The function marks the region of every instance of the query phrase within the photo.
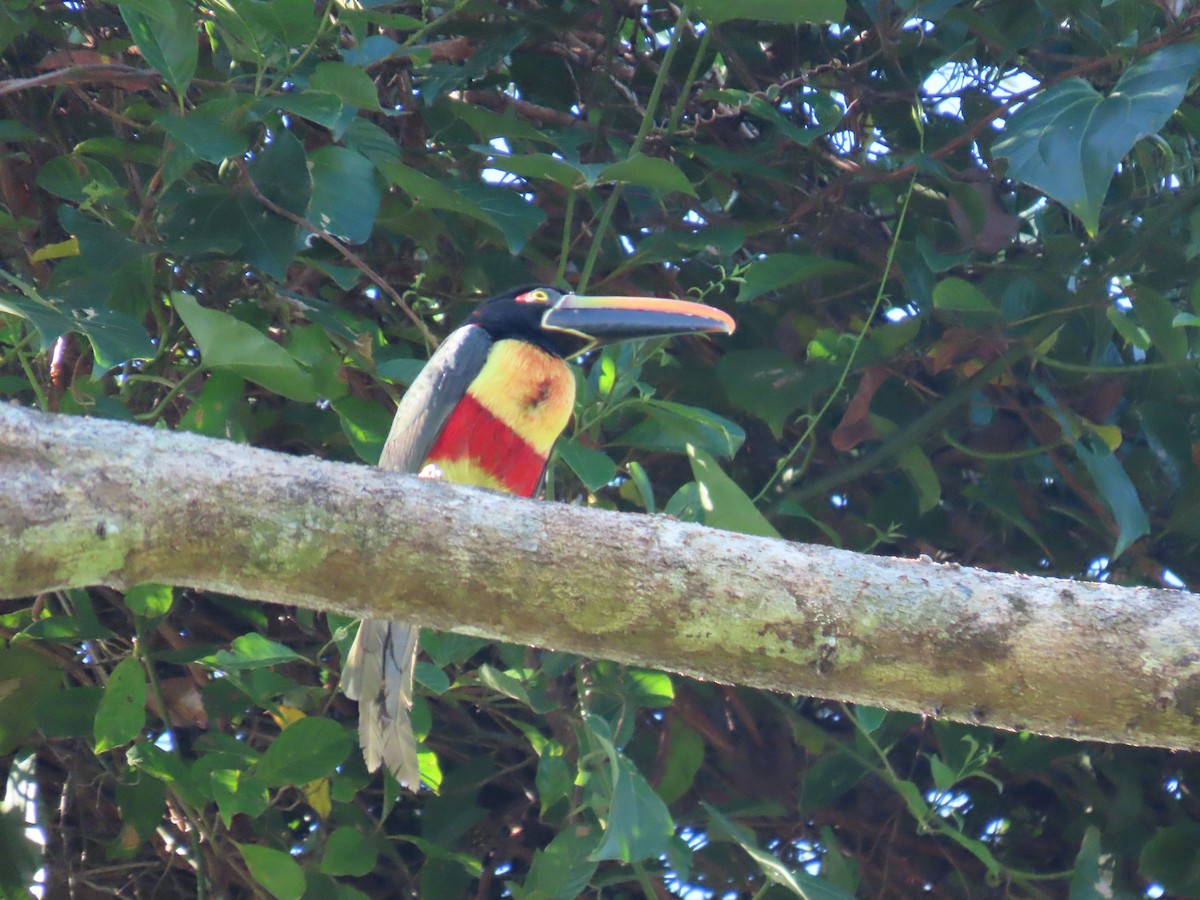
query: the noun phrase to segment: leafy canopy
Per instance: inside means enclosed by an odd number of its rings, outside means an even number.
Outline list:
[[[669,514],[743,532],[1028,572],[1195,586],[1200,535],[1199,221],[1196,16],[1147,0],[1014,3],[745,0],[636,4],[465,2],[452,5],[294,0],[8,0],[0,17],[0,395],[64,414],[129,419],[297,453],[374,463],[402,388],[478,298],[524,281],[697,297],[734,312],[735,337],[614,347],[583,361],[577,412],[548,475],[548,498]],[[679,677],[448,634],[425,635],[415,716],[427,790],[414,797],[366,773],[354,745],[355,708],[334,690],[352,622],[147,584],[129,592],[67,591],[0,608],[0,754],[10,773],[0,832],[0,886],[17,894],[44,865],[47,897],[86,885],[127,896],[729,897],[1200,895],[1195,759],[1160,751],[1091,746],[692,682]],[[43,847],[25,839],[20,793],[52,837]]]

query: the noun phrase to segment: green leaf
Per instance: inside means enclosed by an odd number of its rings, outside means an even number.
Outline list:
[[[945,310],[960,312],[997,314],[998,310],[982,291],[974,285],[960,278],[950,277],[939,282],[933,290],[932,297],[935,308]]]
[[[436,666],[460,665],[469,659],[482,648],[489,645],[489,642],[479,638],[446,632],[439,632],[423,629],[421,637],[421,648],[430,658]]]
[[[691,787],[700,768],[704,761],[706,749],[704,740],[699,733],[687,726],[677,716],[670,719],[669,747],[663,767],[663,773],[656,787],[656,791],[666,804],[670,804],[681,798]]]
[[[7,755],[14,753],[27,739],[34,730],[36,719],[33,711],[36,706],[52,702],[64,694],[61,690],[62,672],[58,666],[49,664],[45,657],[28,646],[10,643],[0,647],[0,754]],[[93,723],[89,720],[84,735],[91,732]]]
[[[298,215],[305,211],[311,194],[311,177],[308,170],[308,160],[304,146],[296,135],[287,130],[279,130],[273,133],[273,139],[256,153],[249,165],[251,175],[260,192],[270,200]]]
[[[292,324],[288,331],[284,345],[289,355],[312,374],[317,388],[324,398],[335,398],[343,396],[347,391],[342,370],[343,353],[331,344],[330,336],[322,326]]]
[[[1101,497],[1114,515],[1118,529],[1118,534],[1112,555],[1115,560],[1134,542],[1150,532],[1149,520],[1135,487],[1119,461],[1103,441],[1093,436],[1086,441],[1074,440],[1076,451],[1099,490]]]
[[[508,172],[526,179],[539,180],[550,180],[564,187],[569,188],[582,182],[582,174],[576,167],[547,153],[537,153],[514,155],[498,153],[491,147],[480,147],[476,149],[489,155],[489,165],[501,171]]]
[[[808,146],[820,137],[835,130],[844,118],[844,110],[827,92],[806,93],[795,106],[797,112],[803,111],[805,119],[815,119],[815,124],[798,125],[768,100],[761,95],[741,90],[726,89],[710,92],[711,99],[736,105],[747,113],[772,125],[786,136],[802,146]]]
[[[244,441],[244,435],[238,426],[236,418],[231,421],[231,414],[242,408],[245,380],[233,373],[226,371],[214,371],[206,378],[200,394],[192,403],[178,425],[178,429],[190,431],[209,436]]]
[[[144,841],[150,840],[161,825],[164,816],[166,803],[166,784],[162,781],[128,769],[116,787],[115,794],[123,822],[134,829],[139,837]]]
[[[869,772],[865,765],[856,758],[843,751],[821,754],[806,771],[803,778],[801,790],[801,811],[808,812],[831,805],[862,780]]]
[[[535,781],[543,815],[560,801],[569,801],[574,790],[575,772],[563,757],[561,745],[554,753],[545,752],[540,755]]]
[[[613,786],[607,812],[602,842],[588,857],[589,861],[616,860],[634,862],[659,856],[666,852],[669,840],[674,833],[675,824],[665,804],[649,785],[633,763],[618,752],[612,761],[613,775]]]
[[[120,312],[100,307],[90,307],[76,310],[65,308],[32,291],[32,295],[0,294],[0,313],[8,313],[27,320],[37,333],[41,350],[48,351],[58,337],[68,333],[83,334],[92,346],[98,365],[105,370],[127,360],[153,358],[154,349],[143,327],[132,318]]]
[[[363,243],[369,238],[379,209],[381,193],[374,166],[367,158],[352,150],[336,146],[325,146],[308,155],[313,187],[306,220],[328,233],[338,236],[351,243]]]
[[[917,493],[918,509],[922,515],[936,508],[941,502],[941,489],[935,468],[924,450],[918,444],[910,444],[902,449],[896,456],[896,462],[908,477]],[[872,416],[872,421],[877,417]]]
[[[845,0],[698,0],[695,5],[698,16],[712,26],[734,19],[744,19],[794,25],[799,24],[843,21],[845,17]]]
[[[10,119],[0,119],[0,140],[9,143],[39,140],[40,136],[37,132],[18,121]]]
[[[860,881],[858,863],[853,855],[843,852],[838,839],[832,827],[823,824],[820,831],[821,841],[825,848],[821,863],[820,876],[851,896],[856,896]]]
[[[168,784],[177,786],[186,784],[188,780],[188,771],[185,763],[176,755],[153,744],[143,742],[134,745],[126,752],[126,759],[131,765],[147,774]]]
[[[860,705],[855,707],[855,724],[868,734],[873,734],[882,726],[888,715],[888,711],[882,708]]]
[[[92,347],[98,365],[103,369],[108,369],[127,361],[154,358],[154,348],[141,324],[122,312],[102,307],[86,307],[69,310],[74,324],[68,329],[85,335]]]
[[[646,420],[634,426],[613,443],[653,450],[684,452],[691,445],[717,456],[732,458],[745,439],[745,431],[733,422],[706,410],[667,401],[646,400],[637,407],[648,415]]]
[[[623,183],[655,190],[675,191],[696,197],[695,191],[687,177],[677,166],[667,160],[637,153],[625,160],[606,166],[597,177],[597,181],[604,183]]]
[[[339,97],[332,93],[312,89],[296,94],[275,94],[262,98],[254,109],[262,116],[278,110],[325,127],[336,134],[346,125],[347,107]],[[360,120],[350,120],[349,126]]]
[[[723,354],[716,364],[716,373],[732,404],[737,408],[764,421],[776,438],[781,437],[784,428],[795,411],[810,404],[818,392],[824,389],[836,374],[827,371],[828,367],[818,369],[801,367],[783,353],[774,349],[755,349],[751,350],[734,350]]]
[[[642,465],[635,461],[630,461],[626,467],[630,480],[621,487],[621,497],[640,503],[647,513],[653,514],[657,511],[653,487],[649,477]],[[636,496],[631,497],[627,490],[636,491]]]
[[[203,186],[180,184],[163,198],[160,230],[168,248],[182,255],[202,256],[214,253],[236,256],[275,279],[283,281],[298,249],[303,245],[299,225],[274,212],[247,190],[232,192],[223,186]],[[305,214],[312,191],[312,182],[303,145],[291,132],[281,129],[273,132],[273,140],[254,154],[248,165],[251,178],[260,193],[273,203],[298,216]]]
[[[438,109],[444,108],[467,124],[482,140],[489,141],[500,136],[512,140],[525,140],[552,145],[556,142],[525,121],[517,117],[514,107],[503,113],[493,111],[475,104],[446,98],[439,100]]]
[[[936,789],[940,791],[948,791],[957,781],[956,772],[949,767],[937,755],[929,755],[930,772]]]
[[[399,150],[390,135],[377,125],[362,118],[353,118],[346,128],[343,137],[344,146],[356,151],[374,163],[396,160],[399,156]]]
[[[3,795],[0,799],[0,896],[8,898],[23,898],[35,896],[30,890],[38,870],[43,867],[44,848],[30,839],[24,811],[27,798],[38,798],[38,789],[36,781],[37,763],[33,753],[26,753],[11,762]]]
[[[515,677],[488,664],[483,664],[477,672],[480,681],[496,692],[509,697],[528,707],[538,713],[544,713],[556,707],[555,703],[549,700],[539,691],[531,694],[529,688]]]
[[[405,357],[399,357],[381,362],[376,367],[375,374],[382,379],[409,386],[419,374],[426,364],[427,360],[416,359]]]
[[[1151,346],[1151,339],[1148,333],[1134,322],[1132,318],[1113,306],[1109,306],[1106,310],[1106,317],[1120,336],[1129,344],[1143,351],[1148,350]]]
[[[617,473],[617,467],[607,455],[601,451],[583,444],[576,437],[558,442],[556,446],[556,453],[572,470],[589,491],[596,491],[613,481]]]
[[[467,216],[483,223],[503,233],[501,226],[478,202],[423,173],[397,162],[383,162],[377,164],[389,181],[410,196],[416,208],[439,209]],[[514,241],[523,246],[527,234],[519,233],[512,236],[501,234],[511,246]]]
[[[162,199],[156,220],[166,248],[179,255],[197,257],[218,254],[238,258],[281,282],[302,243],[299,225],[270,209],[249,190],[232,191],[223,185],[195,185],[181,182],[173,187]],[[253,155],[248,165],[251,178],[260,193],[271,202],[298,216],[306,211],[312,188],[304,147],[290,131],[279,129],[272,131],[272,140]]]
[[[1086,830],[1080,849],[1075,861],[1075,867],[1071,879],[1069,893],[1069,900],[1107,900],[1114,896],[1113,875],[1110,856],[1107,861],[1101,857],[1101,836],[1098,829],[1093,826]]]
[[[43,354],[53,346],[55,339],[77,329],[73,319],[46,300],[26,298],[17,294],[0,294],[0,313],[5,313],[27,321],[37,334],[37,345]]]
[[[1189,349],[1187,335],[1173,324],[1178,310],[1161,294],[1140,284],[1132,296],[1133,306],[1138,318],[1152,342],[1168,363],[1182,363],[1186,361]]]
[[[1168,893],[1184,897],[1200,895],[1200,856],[1195,852],[1200,843],[1200,826],[1194,821],[1183,821],[1177,824],[1159,828],[1146,843],[1142,851],[1139,863],[1139,873],[1149,881],[1159,882]],[[1084,858],[1084,851],[1088,846],[1086,837],[1079,856]],[[1073,877],[1071,900],[1076,900],[1074,892],[1075,882]],[[1079,859],[1075,877],[1079,876]]]
[[[228,158],[241,156],[249,147],[249,133],[244,123],[246,106],[235,99],[222,98],[202,103],[185,116],[164,112],[155,116],[155,121],[172,139],[185,146],[199,158],[218,165]]]
[[[350,65],[364,69],[370,66],[403,52],[401,44],[387,36],[379,34],[371,34],[355,46],[343,49],[341,55],[343,61]]]
[[[423,173],[399,162],[387,162],[380,164],[380,168],[391,183],[398,187],[412,198],[415,203],[479,218],[483,221],[495,225],[476,204],[461,197],[450,187]]]
[[[341,428],[359,458],[371,465],[375,465],[378,461],[391,426],[392,415],[378,403],[363,397],[343,396],[332,402],[331,406],[338,415]]]
[[[464,181],[456,187],[458,195],[474,203],[500,231],[511,253],[515,256],[520,254],[529,238],[546,219],[546,214],[537,206],[523,197],[514,189],[473,181]]]
[[[127,8],[143,14],[156,21],[170,21],[174,14],[169,4],[160,3],[156,0],[121,0],[117,5],[122,8]]]
[[[1182,101],[1193,73],[1200,64],[1200,47],[1190,43],[1167,46],[1135,62],[1121,77],[1107,99],[1078,77],[1056,84],[1023,105],[1006,123],[1002,137],[994,146],[995,154],[1009,158],[1009,176],[1043,191],[1079,217],[1091,235],[1097,232],[1101,207],[1118,164],[1141,138],[1158,132]]]
[[[312,402],[318,396],[311,374],[304,371],[284,349],[252,326],[224,312],[204,308],[190,295],[176,291],[172,296],[172,303],[200,349],[202,364],[208,368],[228,370],[287,398],[300,402]]]
[[[1035,386],[1035,392],[1046,404],[1049,411],[1059,424],[1065,436],[1071,440],[1077,455],[1087,470],[1101,497],[1112,513],[1118,528],[1118,534],[1112,555],[1114,561],[1135,541],[1150,531],[1148,517],[1132,482],[1119,461],[1105,443],[1093,434],[1083,439],[1076,437],[1075,430],[1049,391],[1041,384]]]
[[[414,679],[433,693],[440,695],[451,687],[450,679],[442,668],[426,661],[418,661],[414,671]]]
[[[186,91],[195,73],[198,61],[199,37],[195,15],[190,4],[179,0],[159,0],[158,7],[161,12],[152,19],[126,2],[118,4],[130,34],[142,57],[161,74],[177,95],[182,96]]]
[[[228,651],[222,650],[211,656],[201,658],[198,661],[215,669],[233,671],[262,668],[289,662],[302,661],[303,657],[284,645],[271,641],[256,632],[250,632],[235,639]]]
[[[598,833],[592,828],[581,826],[560,830],[546,847],[535,852],[523,885],[508,884],[515,900],[572,900],[585,894],[587,887],[598,867],[598,862],[590,858],[596,848]]]
[[[303,870],[289,854],[271,848],[235,842],[251,874],[262,887],[278,900],[299,900],[305,892],[307,884]]]
[[[727,818],[713,806],[706,802],[702,805],[710,817],[709,835],[715,840],[725,838],[736,842],[757,863],[762,873],[768,880],[785,888],[804,900],[853,900],[852,896],[829,882],[799,870],[793,870],[771,853],[759,847],[753,832]]]
[[[629,703],[638,707],[651,708],[671,707],[675,697],[674,683],[670,674],[657,670],[625,667],[619,670],[623,687],[622,692]]]
[[[41,639],[74,642],[83,640],[107,639],[113,637],[113,632],[99,620],[93,604],[85,591],[75,590],[70,593],[74,608],[71,614],[52,615],[33,622],[23,633],[26,637],[35,637]]]
[[[841,274],[855,271],[855,267],[847,263],[815,255],[786,253],[772,254],[763,259],[756,260],[745,270],[737,298],[737,303],[746,303],[764,294],[772,292],[806,279]]]
[[[703,450],[689,445],[687,450],[693,473],[699,488],[704,524],[714,528],[767,537],[780,537],[779,533],[766,519],[742,489],[724,472],[713,458]]]
[[[703,515],[703,510],[700,504],[700,494],[699,487],[696,482],[692,481],[681,486],[668,500],[663,510],[664,514],[684,521],[695,522],[701,522]]]
[[[93,201],[96,197],[114,194],[120,190],[112,173],[101,162],[89,158],[70,155],[62,155],[52,159],[40,168],[35,180],[37,186],[59,197],[78,203]]]
[[[130,655],[117,665],[110,675],[94,721],[95,752],[99,753],[131,742],[139,736],[145,724],[145,708],[147,697],[147,683],[145,671],[139,659]]]
[[[725,224],[699,228],[693,231],[657,231],[646,236],[638,243],[635,258],[638,263],[644,264],[663,261],[675,261],[702,254],[713,254],[726,257],[731,256],[742,247],[746,238],[746,230],[738,225]]]
[[[306,716],[285,728],[274,740],[263,755],[255,771],[256,777],[269,786],[290,785],[301,785],[329,775],[345,760],[351,749],[351,742],[345,729],[330,719],[314,716]]]
[[[354,828],[345,826],[336,829],[329,837],[320,864],[320,872],[331,875],[362,876],[368,874],[374,869],[378,855],[377,849],[373,841]]]
[[[155,618],[165,615],[170,611],[174,597],[172,586],[149,583],[143,583],[127,590],[125,597],[125,603],[134,614],[147,618]]]
[[[32,706],[33,719],[40,731],[48,738],[78,738],[94,735],[94,723],[99,706],[105,692],[101,687],[85,686],[42,694]]]
[[[260,779],[248,776],[246,772],[239,769],[213,769],[209,774],[211,792],[222,820],[227,828],[231,826],[233,816],[241,814],[255,819],[269,807],[270,799],[266,784]]]
[[[313,90],[325,92],[335,95],[348,105],[370,111],[378,111],[380,108],[374,83],[370,76],[359,67],[340,62],[323,62],[317,64],[309,83]]]
[[[269,0],[266,2],[236,3],[236,9],[257,32],[256,36],[267,35],[275,38],[283,48],[301,48],[315,37],[318,31],[319,19],[314,13],[314,7],[306,0]]]

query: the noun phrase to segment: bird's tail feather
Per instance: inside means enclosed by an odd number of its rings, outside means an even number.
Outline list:
[[[364,619],[343,667],[342,690],[347,696],[360,702],[360,743],[368,769],[374,772],[383,763],[404,787],[415,790],[421,785],[416,743],[409,716],[413,697],[413,677],[420,629],[384,620]]]

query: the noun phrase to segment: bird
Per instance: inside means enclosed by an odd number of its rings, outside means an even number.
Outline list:
[[[574,413],[575,379],[568,363],[600,345],[633,339],[697,333],[734,333],[735,321],[724,312],[701,303],[656,297],[586,296],[542,285],[520,287],[485,300],[438,348],[405,393],[397,409],[379,461],[379,467],[531,497],[538,493],[554,444]],[[417,748],[409,717],[420,629],[409,623],[367,618],[362,621],[344,664],[341,682],[343,694],[359,703],[360,746],[369,771],[385,766],[403,787],[416,792],[421,782]]]

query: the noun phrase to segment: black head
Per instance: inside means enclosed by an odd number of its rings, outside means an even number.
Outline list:
[[[508,339],[524,340],[563,358],[570,358],[586,350],[592,341],[573,334],[548,329],[543,326],[543,317],[564,296],[562,292],[552,287],[541,285],[531,285],[513,289],[484,301],[472,313],[467,322],[483,327],[493,341]]]
[[[485,329],[493,340],[512,339],[525,340],[564,358],[574,357],[597,345],[631,339],[704,332],[733,333],[735,324],[727,314],[706,305],[671,299],[603,296],[591,297],[562,292],[550,286],[534,285],[515,289],[487,300],[476,309],[468,321]]]

